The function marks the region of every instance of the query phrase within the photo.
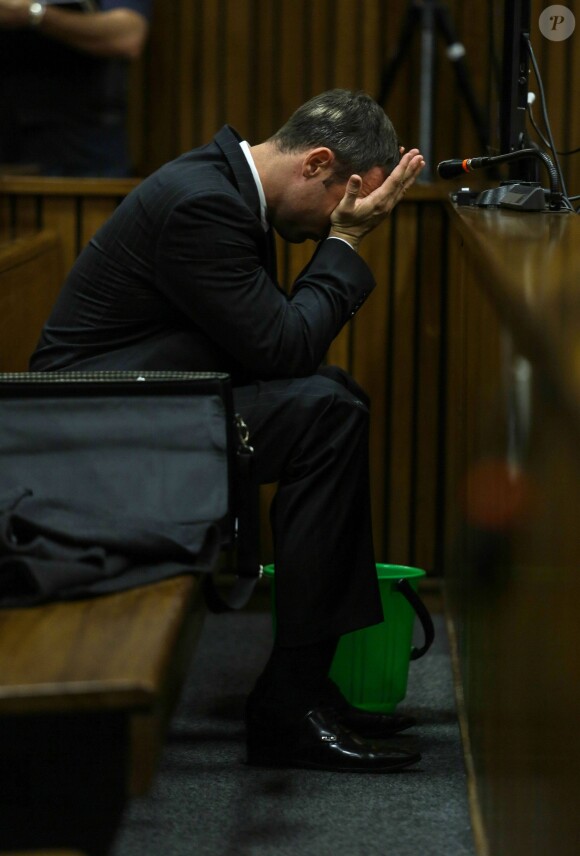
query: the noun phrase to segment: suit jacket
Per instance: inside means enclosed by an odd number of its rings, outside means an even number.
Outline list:
[[[367,264],[341,240],[322,240],[289,296],[276,283],[274,237],[261,226],[258,191],[235,131],[226,125],[208,145],[186,153],[149,176],[128,196],[87,245],[72,268],[30,362],[31,370],[108,369],[226,371],[238,385],[250,380],[304,376],[316,371],[333,339],[375,286]]]

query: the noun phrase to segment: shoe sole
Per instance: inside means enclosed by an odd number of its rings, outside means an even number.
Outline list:
[[[383,774],[397,772],[419,762],[421,758],[420,753],[382,767],[352,766],[330,766],[308,761],[304,761],[281,758],[275,758],[253,754],[247,756],[246,762],[247,766],[295,769],[306,769],[331,772]]]

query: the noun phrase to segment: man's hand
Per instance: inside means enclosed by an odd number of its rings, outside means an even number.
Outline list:
[[[329,236],[340,237],[346,240],[356,249],[361,238],[381,223],[390,213],[413,182],[426,164],[418,149],[413,149],[402,156],[400,162],[382,184],[367,195],[360,196],[364,180],[358,175],[353,175],[348,180],[344,197],[332,213]]]
[[[0,0],[0,27],[8,29],[23,28],[29,26],[29,0]]]

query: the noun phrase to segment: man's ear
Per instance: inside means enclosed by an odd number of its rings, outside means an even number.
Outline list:
[[[320,177],[328,174],[328,170],[332,170],[335,160],[334,152],[326,147],[318,147],[308,151],[304,157],[302,164],[302,175],[306,178]]]

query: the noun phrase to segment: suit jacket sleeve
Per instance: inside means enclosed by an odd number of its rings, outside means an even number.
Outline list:
[[[214,190],[193,195],[173,209],[164,225],[158,244],[156,263],[158,288],[198,327],[254,376],[265,378],[303,376],[316,371],[332,341],[374,287],[374,280],[366,263],[344,242],[330,239],[321,243],[309,265],[299,276],[289,296],[269,276],[265,266],[266,238],[260,223],[238,194]]]

